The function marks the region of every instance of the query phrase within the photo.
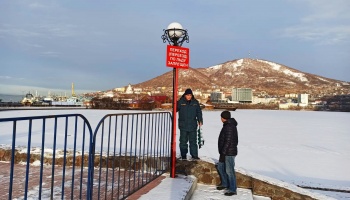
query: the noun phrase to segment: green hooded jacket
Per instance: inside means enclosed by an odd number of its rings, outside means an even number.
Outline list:
[[[178,126],[180,130],[192,131],[196,131],[199,122],[203,124],[202,111],[199,102],[192,96],[191,100],[189,101],[188,102],[183,94],[182,97],[178,100],[177,105],[177,112],[179,112],[178,122]]]

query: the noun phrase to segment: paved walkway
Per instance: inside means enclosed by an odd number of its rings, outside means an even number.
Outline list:
[[[25,195],[29,198],[38,199],[40,195],[42,199],[50,199],[51,195],[55,199],[81,199],[85,199],[87,190],[87,168],[83,168],[82,173],[80,167],[76,166],[74,170],[74,177],[73,175],[73,167],[66,167],[65,176],[63,176],[63,167],[59,166],[55,166],[54,171],[54,176],[51,176],[52,172],[52,166],[43,166],[42,181],[42,186],[41,193],[39,193],[40,177],[40,166],[29,165],[29,173],[27,194],[25,194],[26,169],[27,165],[16,164],[14,170],[12,193],[12,198],[23,199]],[[104,199],[110,199],[118,197],[122,197],[141,185],[141,182],[137,182],[137,180],[143,180],[136,177],[141,176],[132,172],[123,171],[119,174],[117,170],[112,177],[112,170],[109,170],[108,178],[106,181],[106,170],[102,170],[100,178],[99,177],[99,171],[95,170],[93,190],[93,199],[97,199],[98,196]],[[10,174],[10,163],[6,162],[0,162],[0,199],[9,199]],[[142,174],[144,184],[148,180],[152,179],[149,174]],[[51,185],[53,186],[51,191]]]
[[[41,198],[46,199],[52,195],[55,200],[61,198],[62,190],[63,173],[62,167],[55,166],[54,172],[55,176],[51,177],[52,171],[52,166],[44,166],[43,169]],[[75,170],[74,180],[72,183],[72,168],[67,167],[66,172],[64,178],[65,178],[63,186],[64,191],[63,194],[64,198],[69,198],[73,197],[75,199],[80,198],[84,198],[86,195],[86,187],[81,191],[81,195],[79,190],[81,177],[80,176],[80,168]],[[23,199],[25,195],[26,167],[26,165],[16,164],[14,168],[14,172],[12,188],[12,198],[16,198]],[[40,172],[40,167],[29,165],[27,198],[38,198],[40,193],[39,194]],[[0,162],[0,199],[8,199],[9,195],[10,177],[10,163]],[[87,169],[83,170],[82,183],[85,184],[87,183]],[[51,184],[53,184],[53,190],[51,190]],[[71,192],[73,187],[73,193]]]
[[[162,184],[160,183],[167,177],[163,175],[161,176],[160,176],[156,179],[145,186],[127,198],[127,200],[135,200],[139,199],[142,195],[143,196],[160,185],[158,184]]]

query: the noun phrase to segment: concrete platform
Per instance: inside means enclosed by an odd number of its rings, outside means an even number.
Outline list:
[[[126,199],[133,200],[137,199],[141,200],[168,199],[190,200],[193,193],[196,188],[197,184],[197,178],[192,175],[187,176],[183,175],[179,175],[175,178],[171,178],[169,174],[165,174],[150,183],[140,190]]]
[[[232,196],[224,196],[225,190],[220,191],[215,189],[217,188],[213,185],[208,185],[197,183],[197,178],[191,175],[187,176],[179,175],[175,178],[171,178],[169,174],[165,174],[127,198],[129,200],[154,200],[156,199],[173,200],[223,200],[227,199],[254,200],[262,200],[271,199],[264,197],[256,196],[252,194],[251,190],[247,189],[238,188],[237,193],[239,194]]]

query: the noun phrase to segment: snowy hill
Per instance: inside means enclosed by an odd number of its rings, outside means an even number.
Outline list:
[[[341,81],[302,72],[284,65],[264,60],[245,58],[243,58],[204,68],[199,68],[179,69],[179,88],[185,88],[189,87],[203,90],[220,88],[221,89],[231,89],[232,87],[241,88],[251,88],[258,92],[265,92],[269,94],[279,94],[281,95],[291,93],[326,94],[346,94],[350,93],[350,82]],[[134,87],[149,89],[161,87],[172,87],[173,70],[150,80],[134,85]]]

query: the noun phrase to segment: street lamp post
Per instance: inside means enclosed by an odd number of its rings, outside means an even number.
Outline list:
[[[177,104],[177,97],[178,75],[178,69],[174,67],[173,70],[173,99],[172,128],[171,149],[171,171],[170,176],[175,179],[175,172],[176,152],[176,122],[177,116],[176,118]],[[163,29],[164,33],[161,38],[162,38],[164,44],[167,40],[169,44],[169,45],[176,46],[182,46],[182,45],[184,41],[189,42],[189,37],[186,30],[182,28],[182,25],[176,22],[172,22],[164,31]]]

